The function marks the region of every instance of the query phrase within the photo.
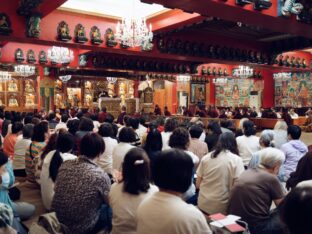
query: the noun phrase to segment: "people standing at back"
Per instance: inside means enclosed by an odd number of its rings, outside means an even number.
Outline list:
[[[308,149],[306,145],[301,141],[300,142],[301,133],[301,129],[299,126],[295,125],[290,125],[287,130],[288,136],[289,141],[281,146],[281,150],[284,152],[285,156],[285,161],[283,165],[284,169],[284,181],[286,182],[288,178],[289,178],[291,173],[295,171],[299,160],[308,152]]]
[[[256,151],[260,150],[259,137],[256,136],[256,130],[253,122],[248,120],[249,121],[244,121],[243,126],[243,135],[236,138],[237,143],[239,152],[239,154],[242,158],[245,166],[247,166],[248,165],[253,153],[258,152]]]
[[[137,234],[203,234],[201,233],[212,234],[212,233],[203,214],[198,209],[192,205],[186,204],[180,197],[186,192],[192,182],[192,177],[194,165],[191,158],[184,152],[180,150],[172,149],[161,152],[159,157],[156,158],[155,163],[152,169],[153,180],[160,191],[153,194],[142,202],[137,211]]]
[[[144,150],[137,148],[132,148],[126,155],[122,167],[122,180],[118,183],[114,183],[111,188],[109,195],[109,203],[113,212],[112,224],[113,224],[112,234],[136,234],[137,224],[137,209],[141,202],[159,190],[155,185],[150,185],[151,177],[149,160]]]

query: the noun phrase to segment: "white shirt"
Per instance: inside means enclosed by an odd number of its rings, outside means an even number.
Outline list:
[[[60,129],[66,129],[67,131],[68,127],[67,129],[67,124],[62,122],[60,122],[56,125],[55,130],[56,131]]]
[[[289,115],[290,115],[292,119],[298,119],[299,118],[298,114],[294,112],[294,113],[291,114],[289,111]]]
[[[103,137],[103,138],[105,145],[105,150],[103,154],[98,158],[97,163],[105,172],[112,175],[112,168],[113,158],[112,160],[113,155],[113,151],[114,149],[118,144],[117,140],[110,137]]]
[[[260,150],[259,137],[258,137],[254,135],[248,137],[244,135],[236,138],[237,143],[240,156],[242,157],[244,165],[248,165],[249,162],[252,156],[252,154]]]
[[[31,139],[21,139],[17,141],[14,147],[14,153],[13,166],[14,170],[25,169],[25,159],[26,149],[27,151],[31,143]]]
[[[54,196],[54,183],[50,177],[49,168],[50,168],[50,164],[55,152],[55,150],[53,150],[48,153],[44,159],[40,176],[41,188],[41,195],[45,208],[49,210],[51,209],[51,203]],[[75,155],[68,153],[62,153],[60,154],[63,160],[63,162],[69,160],[73,160],[77,158]]]
[[[173,132],[161,132],[162,141],[163,145],[162,150],[170,149],[171,147],[169,145],[169,140],[172,133]]]
[[[312,180],[305,180],[307,181],[303,181],[299,183],[298,183],[296,187],[312,187]]]
[[[113,211],[113,217],[112,221],[113,227],[111,234],[136,234],[137,224],[137,219],[136,214],[138,206],[140,205],[142,201],[149,197],[154,193],[158,191],[157,186],[152,185],[146,194],[142,192],[138,195],[134,195],[123,191],[124,183],[114,183],[111,188],[109,195],[109,203]]]
[[[205,142],[206,134],[204,131],[203,132],[200,137],[199,140],[203,142]]]
[[[99,121],[93,121],[94,129],[94,131],[98,131],[98,130],[101,125]]]
[[[156,192],[151,196],[143,201],[139,207],[137,211],[137,218],[138,222],[137,227],[137,234],[212,234],[212,233],[203,214],[194,206],[186,203],[179,197],[175,195],[163,192]]]
[[[244,165],[242,160],[239,156],[234,154],[227,150],[219,153],[216,158],[211,158],[211,153],[210,153],[203,157],[201,161],[197,170],[197,177],[203,178],[200,184],[200,188],[198,200],[198,207],[202,210],[209,214],[221,213],[226,214],[231,189],[232,189],[234,182],[244,170]]]
[[[128,152],[131,149],[136,147],[128,143],[121,142],[114,148],[113,153],[113,169],[118,170],[116,171],[121,171],[123,161],[125,156]]]
[[[189,199],[193,196],[195,195],[196,189],[195,184],[192,182],[189,188],[182,196],[183,200],[187,201]],[[194,164],[194,172],[199,162],[199,157],[195,155],[195,154],[190,151],[186,150],[183,151],[188,154],[191,158]]]
[[[147,132],[147,128],[140,124],[138,129],[135,130],[135,131],[140,139],[141,141],[141,143],[144,136]]]

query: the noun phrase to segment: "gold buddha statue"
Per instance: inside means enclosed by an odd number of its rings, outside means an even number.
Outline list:
[[[11,96],[9,100],[8,105],[10,107],[18,107],[18,105],[19,107],[18,102],[15,96]]]
[[[12,81],[11,79],[8,83],[8,91],[11,92],[17,92],[18,91],[18,87],[16,81],[12,79]]]
[[[89,94],[88,93],[85,97],[85,105],[87,106],[91,106],[92,104],[92,96]]]
[[[30,93],[34,92],[34,89],[31,81],[27,80],[25,82],[25,91],[29,93]]]
[[[31,106],[35,105],[34,104],[34,95],[30,94],[31,95],[26,95],[25,105],[26,107]]]

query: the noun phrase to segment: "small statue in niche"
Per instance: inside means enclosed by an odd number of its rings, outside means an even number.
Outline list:
[[[292,15],[290,14],[298,15],[302,12],[303,8],[303,5],[300,3],[296,2],[296,0],[285,0],[284,3],[284,4],[281,10],[282,15],[286,17],[290,17]]]
[[[22,62],[26,59],[24,59],[24,54],[22,50],[23,49],[18,48],[17,50],[16,48],[15,54],[15,58],[16,62]]]
[[[27,62],[30,63],[35,63],[36,61],[35,54],[33,50],[31,49],[30,48],[27,52]]]
[[[40,26],[41,18],[39,14],[35,15],[33,15],[28,18],[27,23],[27,27],[26,36],[29,37],[34,38],[38,38],[40,37],[40,33],[41,31]]]
[[[19,105],[17,100],[15,96],[13,95],[11,95],[8,102],[8,106],[11,107],[18,107]]]
[[[17,81],[13,79],[9,81],[8,84],[8,91],[11,92],[17,92],[18,91],[18,87],[16,82]]]
[[[28,106],[34,106],[34,95],[32,94],[28,94],[29,95],[26,95],[25,100],[25,104],[26,108]]]
[[[74,35],[75,33],[75,41],[78,43],[84,43],[88,41],[88,39],[87,39],[84,26],[81,24],[77,24],[75,28]]]
[[[91,106],[92,104],[92,96],[89,94],[88,93],[85,97],[85,105],[87,106]]]
[[[0,34],[3,35],[8,35],[12,33],[11,24],[11,22],[8,16],[4,13],[0,13]]]
[[[271,1],[269,0],[254,0],[254,9],[257,10],[269,9],[272,5]]]
[[[79,66],[86,66],[87,64],[87,55],[83,54],[82,54],[80,55],[79,56]]]
[[[45,64],[49,61],[47,61],[47,57],[45,51],[40,51],[39,54],[38,58],[39,56],[39,63],[41,64]]]
[[[90,33],[91,43],[97,45],[99,45],[103,43],[103,40],[101,38],[101,34],[100,30],[97,26],[93,26],[91,29]]]
[[[57,31],[57,39],[63,41],[68,41],[72,39],[72,37],[70,35],[70,31],[68,25],[65,21],[61,21],[58,26]]]
[[[106,45],[109,47],[115,47],[117,44],[117,42],[116,42],[113,30],[110,28],[109,27],[106,31],[105,35]]]
[[[32,93],[34,92],[34,87],[33,89],[32,81],[28,80],[26,80],[25,83],[25,92]]]

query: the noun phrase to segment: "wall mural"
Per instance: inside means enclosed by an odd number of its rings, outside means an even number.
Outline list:
[[[222,84],[215,84],[215,90],[216,106],[249,106],[250,95],[250,91],[258,91],[263,89],[262,80],[255,81],[252,79],[238,79],[228,78],[226,83]]]
[[[303,107],[312,106],[312,102],[311,98],[312,92],[312,73],[308,72],[304,73],[292,73],[288,79],[284,77],[280,77],[275,80],[275,106],[282,106]]]

